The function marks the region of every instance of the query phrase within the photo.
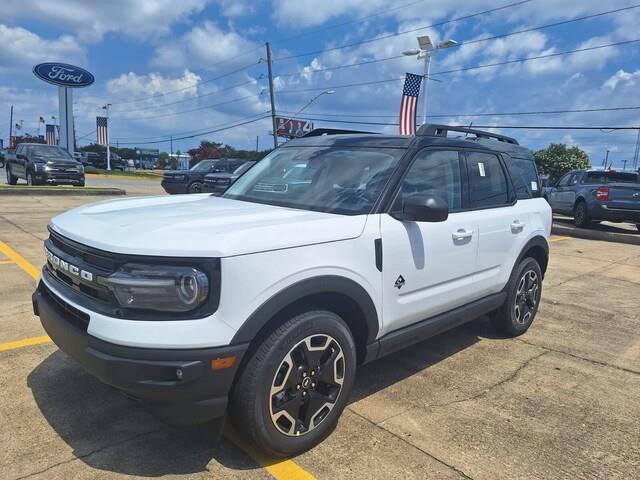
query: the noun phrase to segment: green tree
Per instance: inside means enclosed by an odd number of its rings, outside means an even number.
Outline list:
[[[534,157],[539,173],[549,175],[551,181],[555,182],[566,172],[576,169],[589,168],[591,164],[588,154],[577,146],[569,147],[565,144],[558,144],[552,143],[546,148],[534,152]]]

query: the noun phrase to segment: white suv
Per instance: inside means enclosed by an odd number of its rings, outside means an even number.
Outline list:
[[[47,262],[34,298],[34,310],[54,342],[96,377],[138,399],[164,420],[176,424],[212,421],[220,431],[228,409],[238,429],[259,448],[272,455],[293,455],[316,445],[331,432],[349,399],[357,366],[486,314],[505,335],[520,335],[530,327],[539,305],[543,275],[547,266],[551,210],[539,193],[538,178],[531,153],[511,138],[482,131],[426,124],[412,137],[316,132],[276,149],[236,181],[221,198],[206,194],[115,200],[80,207],[51,219],[46,247]],[[453,131],[465,134],[452,139]]]

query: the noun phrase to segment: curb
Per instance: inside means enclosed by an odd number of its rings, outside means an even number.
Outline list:
[[[578,228],[570,225],[559,224],[554,221],[551,232],[553,234],[563,236],[568,236],[578,238],[603,241],[636,245],[640,245],[640,233],[618,233],[598,230]]]
[[[21,186],[17,187],[0,187],[0,195],[14,195],[18,196],[27,195],[68,196],[111,196],[126,195],[126,191],[122,189],[116,188],[79,187],[36,187]]]

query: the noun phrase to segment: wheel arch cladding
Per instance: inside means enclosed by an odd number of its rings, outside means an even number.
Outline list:
[[[517,262],[516,263],[516,267],[522,260],[522,259],[530,257],[536,260],[540,266],[544,278],[544,275],[548,266],[549,250],[548,241],[543,236],[536,236],[529,240],[522,250]]]
[[[355,281],[339,276],[321,276],[304,280],[289,286],[272,297],[263,304],[253,313],[236,333],[231,343],[252,342],[250,350],[264,339],[276,328],[291,317],[309,310],[325,310],[333,312],[343,319],[351,331],[357,350],[358,364],[364,359],[367,345],[375,340],[379,328],[377,311],[373,302],[367,291]]]

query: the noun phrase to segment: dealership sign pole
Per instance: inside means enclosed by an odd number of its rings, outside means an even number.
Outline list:
[[[33,73],[42,80],[48,83],[58,86],[59,108],[59,145],[67,149],[71,155],[75,151],[74,140],[73,97],[72,92],[74,88],[85,87],[91,85],[95,79],[91,73],[79,67],[62,63],[50,62],[37,64],[33,69]]]

